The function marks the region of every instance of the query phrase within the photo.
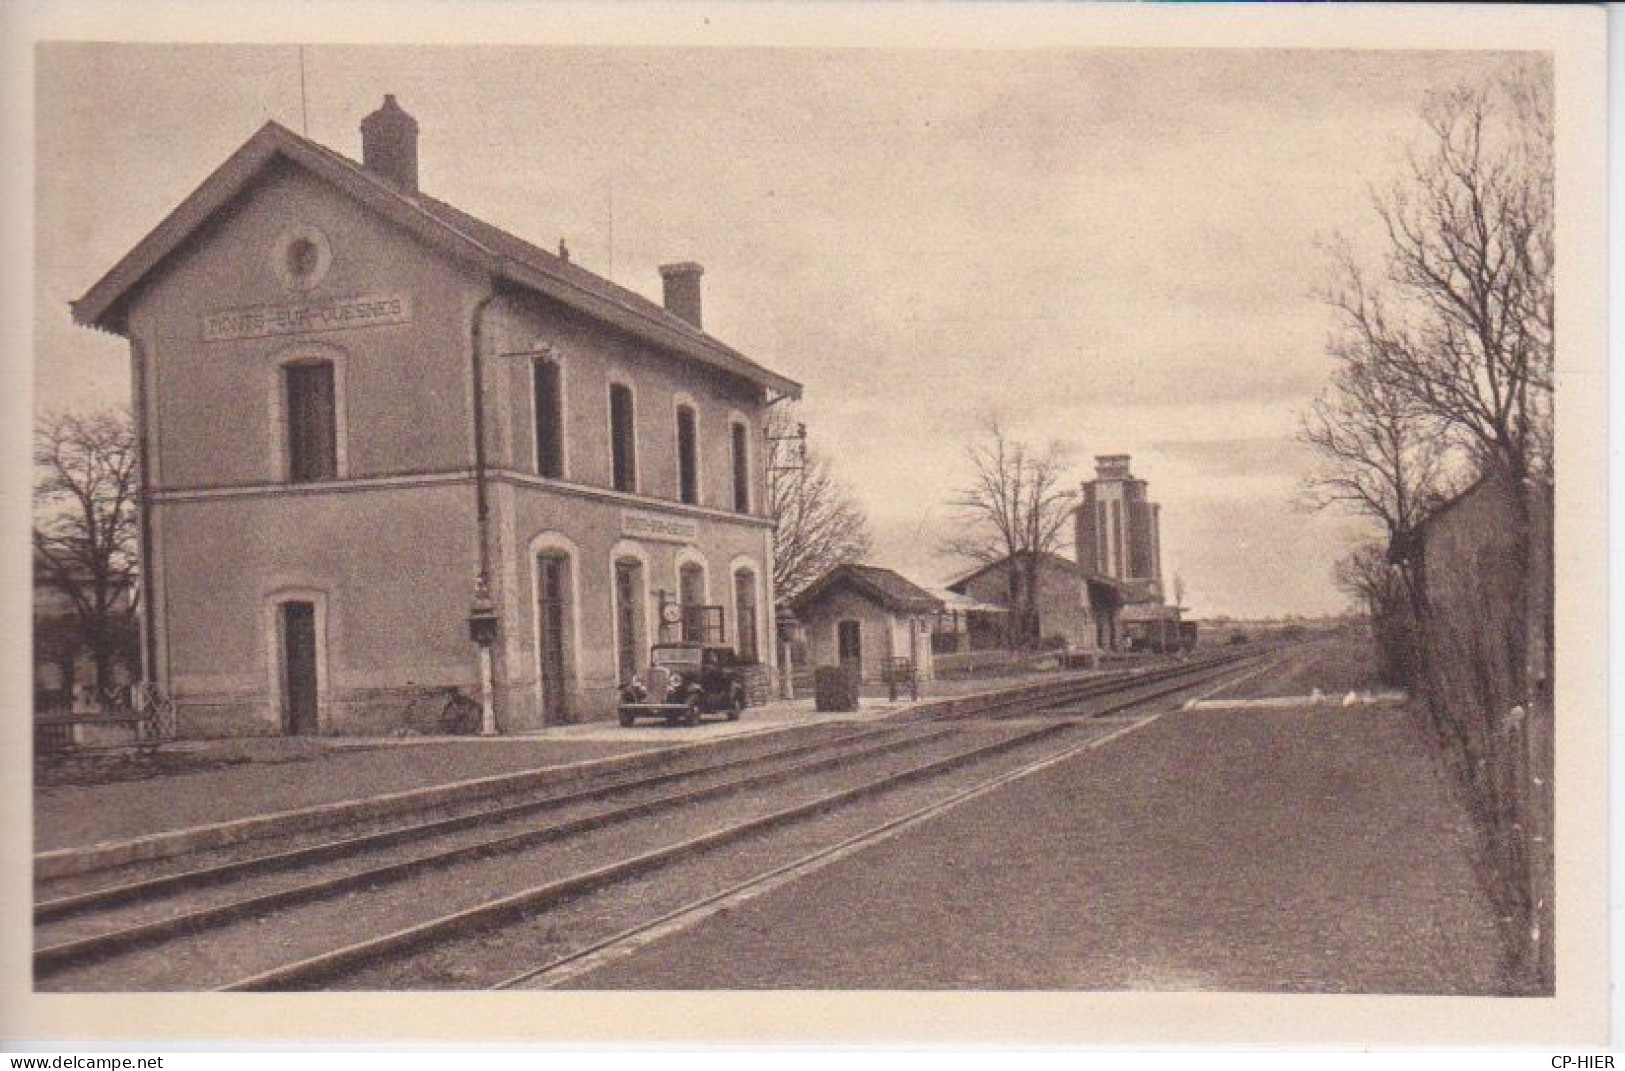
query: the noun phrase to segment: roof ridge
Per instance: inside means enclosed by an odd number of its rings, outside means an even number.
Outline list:
[[[576,281],[567,277],[571,274],[582,275],[613,291],[603,296],[613,299],[624,297],[632,301],[617,301],[629,312],[646,317],[725,350],[735,357],[756,365],[752,360],[724,342],[669,311],[651,299],[624,285],[556,255],[517,233],[483,219],[443,199],[421,190],[408,192],[369,171],[363,164],[329,146],[293,131],[274,120],[267,120],[267,125],[304,146],[334,159],[377,188],[387,193],[496,256],[503,255],[501,251],[482,241],[465,226],[458,226],[440,217],[442,211],[495,232],[504,239],[523,246],[527,254],[540,259],[563,277],[561,281],[581,289]]]
[[[364,201],[377,197],[373,210],[410,212],[411,216],[394,222],[460,244],[475,262],[487,257],[490,273],[674,354],[793,397],[800,397],[801,384],[767,368],[642,294],[561,257],[512,232],[427,193],[403,189],[336,150],[269,119],[80,299],[70,304],[81,323],[123,333],[106,319],[139,280],[155,267],[183,236],[174,233],[178,221],[195,216],[185,232],[221,208],[222,182],[241,185],[279,153],[294,164],[315,170],[327,182],[360,184],[349,192]]]

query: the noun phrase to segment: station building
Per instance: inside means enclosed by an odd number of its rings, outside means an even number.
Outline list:
[[[610,715],[619,682],[644,663],[651,640],[685,636],[727,643],[772,670],[772,525],[765,512],[762,434],[767,407],[801,388],[703,332],[699,265],[664,265],[662,306],[552,254],[419,191],[416,122],[390,97],[361,123],[361,163],[268,122],[72,306],[76,321],[129,339],[136,420],[143,463],[144,673],[175,699],[183,734],[384,733],[400,728],[408,706],[442,695],[489,696],[502,732]]]
[[[967,610],[967,649],[974,651],[1010,646],[1013,633],[1024,634],[1074,652],[1116,649],[1119,637],[1119,615],[1129,591],[1126,586],[1109,578],[1083,573],[1075,562],[1051,551],[1041,554],[1036,564],[1038,591],[1036,600],[1026,599],[1024,589],[1028,575],[1026,554],[1009,556],[979,567],[949,583],[947,591],[973,600],[976,605],[1001,607],[1002,613]],[[1033,615],[1027,622],[1014,621],[1017,606]]]

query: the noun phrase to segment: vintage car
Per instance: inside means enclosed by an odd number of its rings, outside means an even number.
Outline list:
[[[664,718],[669,724],[697,725],[702,713],[724,712],[728,720],[737,720],[747,703],[743,665],[733,649],[726,646],[688,642],[659,643],[652,647],[649,668],[622,686],[618,713],[621,726],[632,726],[638,717]]]

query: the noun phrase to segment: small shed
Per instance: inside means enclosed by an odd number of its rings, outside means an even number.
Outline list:
[[[857,665],[865,682],[882,681],[888,659],[910,658],[920,681],[932,680],[932,620],[944,608],[941,600],[891,569],[867,565],[849,564],[832,568],[791,600],[789,606],[804,629],[810,666]]]

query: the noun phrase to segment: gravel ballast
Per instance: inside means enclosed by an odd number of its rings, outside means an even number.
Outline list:
[[[1502,991],[1501,948],[1494,919],[1467,863],[1465,819],[1443,791],[1402,708],[1172,713],[1103,747],[1006,788],[570,983],[572,989],[717,988],[1204,990],[1488,994]]]

